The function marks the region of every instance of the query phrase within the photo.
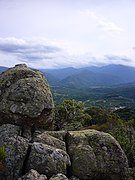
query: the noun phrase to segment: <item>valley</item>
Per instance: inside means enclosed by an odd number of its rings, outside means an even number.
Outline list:
[[[48,80],[52,90],[54,98],[55,103],[58,104],[62,102],[63,100],[68,99],[73,99],[77,100],[82,101],[84,102],[86,106],[97,106],[99,107],[115,109],[127,107],[128,108],[134,108],[135,106],[135,67],[126,66],[122,65],[112,65],[114,64],[110,65],[99,67],[94,66],[77,69],[70,67],[70,68],[46,70],[41,70],[45,76]]]
[[[79,89],[73,88],[75,89],[68,88],[62,87],[64,88],[58,87],[51,87],[52,89],[53,94],[55,103],[58,104],[62,102],[63,100],[68,99],[73,99],[84,102],[86,106],[96,106],[105,108],[109,108],[114,109],[126,107],[129,108],[135,108],[135,93],[134,95],[135,89],[135,85],[129,85],[127,86],[116,87],[104,88],[93,88]]]

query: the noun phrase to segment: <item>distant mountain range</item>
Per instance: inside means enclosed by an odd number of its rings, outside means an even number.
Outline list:
[[[106,65],[108,66],[96,67],[96,66],[81,68],[78,69],[70,67],[71,68],[57,69],[41,69],[41,70],[43,73],[48,79],[48,80],[52,86],[58,86],[72,88],[87,88],[92,87],[90,88],[101,87],[107,87],[121,84],[134,83],[135,83],[135,67],[126,66],[122,65]]]
[[[122,65],[109,65],[105,66],[99,67],[94,66],[76,69],[77,68],[68,67],[70,68],[56,69],[39,69],[45,76],[48,80],[50,85],[53,86],[65,87],[72,88],[86,88],[105,87],[114,86],[122,84],[133,83],[135,84],[135,67],[126,66]],[[5,67],[1,67],[0,65],[0,72],[4,71],[8,68]]]

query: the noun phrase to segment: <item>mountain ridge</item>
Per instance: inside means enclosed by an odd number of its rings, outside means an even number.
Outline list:
[[[79,88],[98,87],[106,87],[115,85],[131,83],[135,82],[135,67],[133,67],[122,65],[119,64],[119,65],[110,64],[110,65],[99,67],[94,66],[81,68],[78,69],[74,68],[68,68],[53,70],[49,70],[48,73],[55,76],[55,78],[59,79],[58,84],[56,85],[63,87],[63,86],[71,88]],[[44,75],[45,75],[46,70],[43,71]],[[50,84],[53,86],[54,84],[55,83]],[[56,73],[53,73],[57,71],[57,75]],[[63,74],[64,71],[64,76]],[[59,77],[60,75],[60,79]]]

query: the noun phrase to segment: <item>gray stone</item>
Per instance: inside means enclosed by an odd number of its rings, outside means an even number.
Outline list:
[[[52,128],[52,124],[53,108],[54,106],[51,92],[47,81],[39,71],[32,69],[29,68],[25,65],[21,64],[9,69],[0,75],[0,124],[10,123],[11,124],[24,125],[40,127],[47,129],[47,130]]]
[[[30,171],[23,176],[18,179],[19,180],[47,180],[47,179],[46,175],[42,175],[41,173],[41,175],[35,170],[31,169]]]
[[[65,137],[67,133],[67,131],[46,131],[46,133],[62,141],[65,141]]]
[[[33,138],[34,143],[35,142],[38,142],[52,146],[56,148],[61,149],[65,151],[66,151],[66,146],[64,141],[60,140],[59,139],[54,137],[50,135],[49,134],[49,133],[45,131],[46,132],[42,132],[44,133],[38,135]]]
[[[72,131],[68,133],[68,152],[70,156],[72,165],[72,174],[80,179],[86,180],[95,179],[93,178],[102,179],[109,179],[114,180],[118,179],[127,180],[129,177],[128,166],[128,162],[126,156],[120,146],[118,142],[110,135],[106,133],[101,132],[94,130],[86,130],[82,131]]]
[[[22,128],[18,126],[9,124],[4,125],[0,126],[0,146],[4,146],[6,151],[6,156],[5,160],[7,179],[10,180],[18,179],[22,173],[26,172],[27,174],[20,178],[34,178],[47,178],[45,177],[52,178],[58,180],[67,175],[67,167],[70,168],[69,170],[73,176],[69,179],[77,179],[88,180],[95,179],[128,180],[134,176],[133,171],[130,173],[132,177],[129,176],[128,165],[127,159],[125,155],[118,142],[110,135],[106,133],[101,132],[94,130],[72,131],[68,132],[56,131],[46,131],[42,133],[39,131],[35,132],[33,137],[34,143],[29,143],[28,139],[21,136],[22,134],[21,132]],[[29,139],[29,130],[24,133]],[[67,143],[65,146],[65,142]]]
[[[5,147],[5,151],[6,155],[5,159],[6,173],[7,177],[11,180],[12,179],[16,179],[20,175],[23,165],[27,153],[28,147],[28,140],[24,138],[19,135],[20,133],[20,127],[18,126],[7,124],[5,125],[0,126],[0,145],[1,147]]]
[[[32,145],[30,154],[27,166],[27,171],[31,169],[35,169],[36,170],[41,174],[45,174],[49,177],[50,177],[55,174],[60,173],[66,174],[66,171],[67,165],[70,165],[70,159],[67,153],[64,151],[51,146],[36,142],[35,141]]]
[[[58,175],[54,175],[48,180],[68,180],[68,179],[64,174],[60,173],[56,174]]]

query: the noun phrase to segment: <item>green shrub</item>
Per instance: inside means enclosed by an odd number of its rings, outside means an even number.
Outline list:
[[[2,146],[0,148],[0,161],[4,160],[6,156],[5,148],[6,147]]]

